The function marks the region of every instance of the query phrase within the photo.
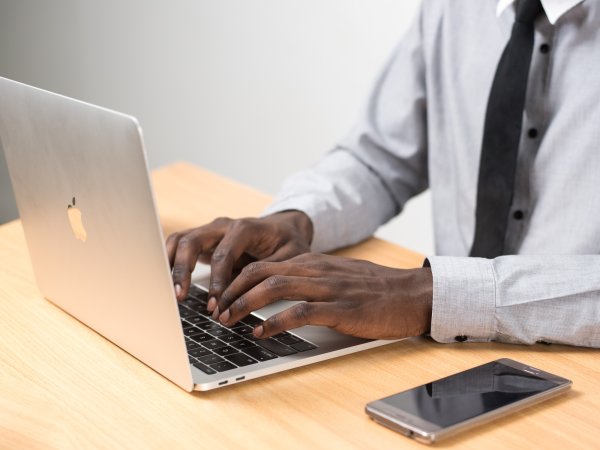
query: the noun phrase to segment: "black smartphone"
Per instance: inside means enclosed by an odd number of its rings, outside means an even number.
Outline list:
[[[538,402],[563,392],[571,387],[572,381],[510,359],[500,359],[367,404],[366,413],[373,419],[379,423],[423,443],[430,443],[451,435],[463,430]]]

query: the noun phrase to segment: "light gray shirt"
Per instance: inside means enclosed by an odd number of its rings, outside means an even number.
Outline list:
[[[484,119],[490,87],[501,54],[509,38],[514,18],[514,6],[510,0],[424,0],[415,22],[380,75],[359,121],[346,137],[316,165],[289,178],[267,213],[296,208],[308,214],[314,225],[313,251],[326,251],[361,241],[401,211],[406,201],[427,188],[432,190],[436,255],[429,257],[434,281],[431,335],[437,342],[472,341],[497,341],[532,344],[540,341],[600,348],[600,1],[546,0],[542,2],[553,23],[544,14],[535,22],[535,38],[519,153],[513,206],[505,247],[510,255],[489,259],[467,257],[474,237],[477,183]]]

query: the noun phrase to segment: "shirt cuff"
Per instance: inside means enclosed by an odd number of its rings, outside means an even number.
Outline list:
[[[433,297],[431,331],[430,336],[438,342],[446,343],[467,341],[472,342],[487,342],[495,339],[496,331],[496,319],[495,315],[496,301],[496,280],[492,260],[480,258],[454,257],[437,256],[427,258],[431,266],[433,281]]]

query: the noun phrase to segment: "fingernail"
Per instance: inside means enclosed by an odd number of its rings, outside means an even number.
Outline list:
[[[261,325],[257,327],[256,327],[253,332],[254,336],[259,337],[261,337],[264,333],[264,329],[262,325]]]
[[[213,320],[217,320],[217,317],[218,319],[220,313],[219,311],[219,307],[217,306],[213,312],[212,316],[211,316]]]
[[[224,324],[227,323],[230,318],[230,313],[228,309],[221,314],[219,318],[220,322]]]
[[[212,313],[216,307],[217,305],[216,298],[212,297],[208,300],[207,306],[207,310]]]
[[[179,298],[180,298],[182,291],[181,285],[179,284],[175,284],[175,289],[176,297]]]

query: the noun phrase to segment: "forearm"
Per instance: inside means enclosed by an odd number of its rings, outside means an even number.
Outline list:
[[[397,211],[397,206],[379,179],[353,156],[343,151],[336,151],[328,154],[317,164],[288,178],[285,182],[274,203],[267,208],[264,215],[287,210],[296,210],[304,212],[311,220],[313,228],[312,251],[323,252],[358,242],[373,234],[377,227],[391,218]]]

